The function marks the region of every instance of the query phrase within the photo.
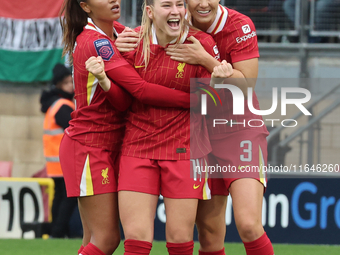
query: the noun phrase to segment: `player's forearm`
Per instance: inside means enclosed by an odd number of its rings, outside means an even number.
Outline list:
[[[132,103],[132,99],[129,93],[119,86],[118,86],[108,79],[110,83],[110,88],[107,92],[106,90],[106,97],[111,104],[117,109],[120,111],[126,111],[131,104]]]
[[[214,67],[220,65],[220,62],[208,53],[206,51],[205,54],[201,57],[198,60],[200,65],[204,67],[211,73],[213,72]]]
[[[126,89],[132,96],[136,98],[143,103],[163,107],[173,107],[190,108],[190,98],[189,94],[179,90],[176,90],[156,84],[145,82],[147,81],[143,80],[135,70],[135,69],[128,65],[126,65],[107,71],[108,77],[112,78],[116,83]]]
[[[98,79],[98,82],[99,84],[105,92],[109,91],[111,87],[111,82],[108,77],[105,76],[104,78],[100,79]]]
[[[229,78],[225,80],[225,84],[227,81],[228,83],[236,86],[241,89],[245,97],[247,97],[248,91],[248,87],[250,87],[254,88],[256,83],[256,79],[254,78],[246,78],[242,72],[236,69],[233,69],[233,75],[229,77]]]
[[[167,107],[190,108],[190,98],[194,98],[195,96],[190,97],[190,94],[179,90],[172,89],[155,84],[150,83],[146,83],[146,84],[141,94],[139,95],[140,101],[146,104],[151,104],[156,106]]]

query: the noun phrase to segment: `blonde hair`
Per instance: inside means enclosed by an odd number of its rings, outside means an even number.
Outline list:
[[[140,39],[138,40],[142,41],[143,39],[143,53],[142,55],[144,59],[145,67],[147,67],[150,57],[150,53],[151,49],[150,48],[151,42],[150,37],[152,33],[152,21],[149,17],[147,12],[146,7],[149,6],[153,9],[154,1],[155,0],[144,0],[143,7],[143,11],[141,27]]]
[[[143,52],[142,56],[144,60],[145,68],[146,68],[149,62],[151,50],[150,47],[151,43],[152,27],[152,21],[149,17],[146,8],[148,6],[153,9],[155,0],[144,0],[143,7],[143,13],[141,26],[141,30],[139,42],[143,40]],[[187,20],[183,20],[182,27],[182,33],[185,29],[185,27],[189,25],[186,21]]]

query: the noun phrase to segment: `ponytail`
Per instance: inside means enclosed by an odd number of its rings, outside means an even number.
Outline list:
[[[150,57],[150,48],[151,42],[150,37],[152,34],[152,21],[149,17],[147,12],[146,7],[149,6],[153,9],[154,1],[155,0],[144,0],[143,7],[143,13],[141,27],[142,31],[140,35],[140,41],[143,40],[143,56],[145,65],[145,69],[147,67]]]
[[[59,14],[59,17],[62,28],[63,35],[63,39],[62,41],[64,46],[63,53],[63,57],[68,53],[70,64],[73,62],[72,54],[75,44],[77,36],[83,31],[83,27],[87,24],[87,15],[85,11],[80,7],[80,2],[85,2],[88,0],[64,0],[62,8]]]

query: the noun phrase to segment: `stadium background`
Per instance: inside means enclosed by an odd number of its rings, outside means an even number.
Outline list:
[[[238,9],[251,17],[256,24],[260,50],[259,79],[256,89],[262,108],[269,109],[271,102],[270,94],[273,87],[305,87],[312,93],[311,107],[312,117],[298,116],[299,124],[296,128],[272,128],[269,140],[269,163],[273,165],[339,164],[340,146],[340,128],[339,91],[335,89],[339,84],[340,68],[339,19],[339,9],[332,10],[338,15],[325,15],[330,18],[323,21],[328,25],[319,30],[315,23],[316,1],[296,0],[295,23],[290,22],[279,4],[272,7],[269,0],[257,1],[221,0],[222,4]],[[43,168],[45,163],[42,150],[43,116],[40,112],[39,99],[41,89],[46,86],[51,77],[51,70],[56,62],[61,62],[61,32],[58,22],[57,15],[62,1],[40,0],[32,0],[29,6],[22,6],[19,0],[14,1],[4,0],[0,14],[0,161],[10,162],[11,177],[30,177]],[[340,198],[339,181],[340,173],[330,173],[322,174],[303,170],[299,176],[272,174],[265,197],[263,223],[266,230],[274,243],[339,244],[340,228]],[[122,16],[120,22],[134,28],[140,21],[140,0],[124,0],[122,4]],[[160,198],[156,219],[156,227],[155,239],[164,240],[164,209]],[[227,216],[228,234],[226,238],[228,242],[240,242],[233,222],[229,205]],[[0,214],[8,207],[5,198],[7,189],[0,189],[2,193],[0,198]],[[293,107],[288,109],[287,119],[292,118],[300,111]],[[2,221],[0,232],[5,232],[0,238],[10,237],[6,231],[7,222]],[[268,117],[282,119],[278,112]],[[30,211],[34,206],[28,201],[26,205]],[[9,182],[0,180],[1,186]],[[314,43],[321,39],[322,43]]]

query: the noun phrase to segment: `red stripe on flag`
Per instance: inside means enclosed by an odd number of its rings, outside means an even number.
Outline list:
[[[50,18],[54,18],[59,16],[59,12],[62,6],[63,0],[32,0],[28,1],[18,0],[2,0],[1,3],[0,13],[0,17],[15,19],[33,19]]]

